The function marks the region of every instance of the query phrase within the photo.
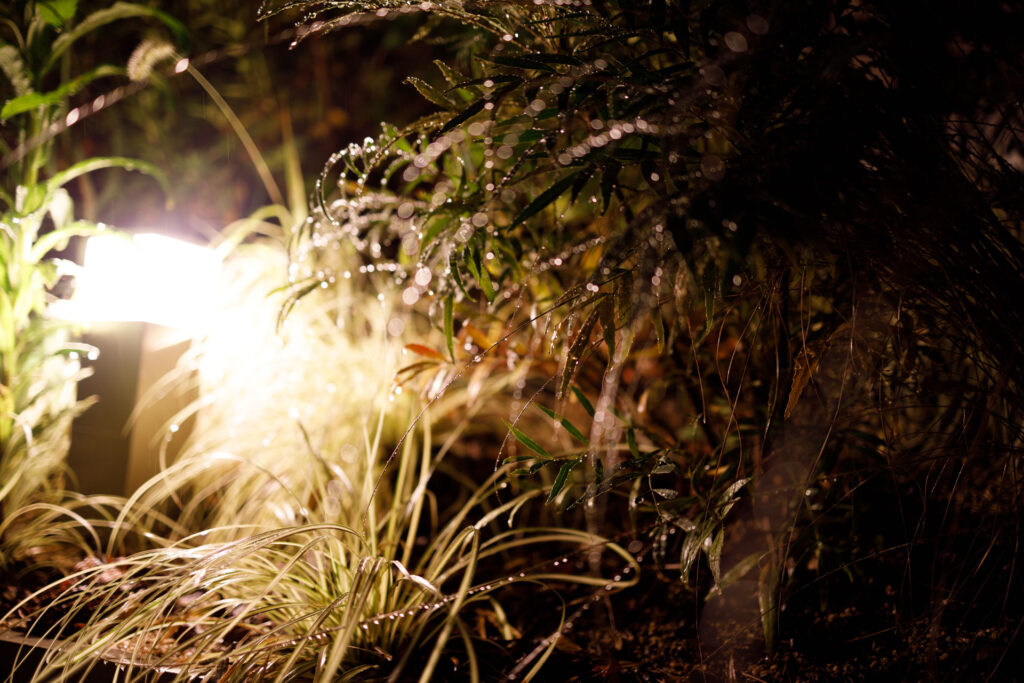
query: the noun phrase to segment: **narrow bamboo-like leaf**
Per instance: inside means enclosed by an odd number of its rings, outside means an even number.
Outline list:
[[[622,167],[617,161],[612,161],[604,165],[601,171],[601,186],[603,207],[601,212],[606,212],[610,204],[611,196],[617,180],[618,175]]]
[[[480,60],[487,61],[502,66],[525,69],[540,70],[550,72],[555,71],[550,65],[538,60],[525,56],[492,56],[490,57],[481,57]]]
[[[758,598],[764,639],[766,651],[770,654],[773,650],[774,640],[778,616],[776,591],[778,583],[778,573],[774,564],[770,561],[762,569],[759,576],[758,589]]]
[[[41,0],[35,4],[43,21],[52,26],[60,28],[73,18],[77,7],[77,0]]]
[[[491,347],[493,343],[484,333],[475,326],[470,323],[466,323],[463,328],[473,341],[480,349],[485,350]]]
[[[700,533],[696,529],[686,534],[680,553],[680,575],[685,585],[689,585],[689,577],[700,554],[705,538],[707,538],[712,530],[705,526],[700,528]]]
[[[124,75],[125,69],[108,65],[102,65],[84,73],[73,79],[62,84],[58,88],[45,93],[31,92],[7,101],[0,111],[0,120],[6,120],[23,112],[35,110],[39,107],[58,103],[75,94],[89,83],[99,78]]]
[[[454,349],[454,332],[453,309],[453,295],[449,294],[444,299],[443,323],[446,345],[451,362],[455,362]]]
[[[51,250],[62,248],[73,237],[88,236],[106,234],[110,234],[108,230],[103,230],[94,224],[83,221],[77,221],[41,236],[33,245],[30,254],[31,263],[39,263]]]
[[[745,557],[738,562],[724,574],[722,576],[719,582],[713,590],[720,591],[732,584],[741,579],[757,565],[762,553],[756,552]]]
[[[627,444],[630,452],[634,459],[639,460],[640,458],[640,454],[637,443],[635,429],[631,427],[626,430]]]
[[[444,356],[439,352],[434,349],[418,343],[408,343],[404,348],[418,355],[437,360],[444,360]]]
[[[464,74],[440,60],[434,60],[434,64],[439,69],[450,86],[455,87],[462,83],[466,82],[468,79]]]
[[[600,317],[603,335],[608,352],[609,358],[614,357],[615,351],[615,332],[616,328],[615,317],[615,309],[613,300],[606,296],[597,306]]]
[[[158,167],[151,163],[137,159],[122,157],[96,157],[74,164],[65,170],[52,175],[47,184],[50,192],[76,178],[95,171],[108,168],[120,168],[131,171],[137,171],[149,175],[157,181],[168,196],[171,194],[171,187],[165,175]]]
[[[414,77],[406,77],[405,82],[411,85],[426,99],[432,103],[446,110],[453,110],[456,108],[453,102],[447,98],[444,94],[432,85],[421,79]]]
[[[561,64],[569,66],[580,66],[584,63],[577,58],[567,54],[549,53],[532,53],[526,56],[529,60],[545,63],[550,63]]]
[[[567,480],[568,476],[578,463],[578,459],[562,464],[558,473],[555,478],[546,501],[549,504],[553,502],[564,487]]]
[[[595,414],[595,411],[593,406],[589,400],[578,387],[574,385],[571,388],[573,393],[589,416],[593,418]]]
[[[663,353],[665,352],[666,344],[666,332],[664,323],[659,306],[655,304],[652,310],[652,322],[654,326],[656,336],[658,352]]]
[[[720,529],[714,538],[710,546],[706,548],[709,565],[711,571],[716,585],[721,585],[721,557],[724,540],[724,530]]]
[[[542,447],[524,433],[511,424],[506,421],[505,423],[517,440],[525,446],[542,457],[547,459],[551,459],[550,454]]]
[[[510,227],[514,228],[518,225],[547,207],[572,186],[578,174],[582,173],[584,169],[578,169],[568,174],[551,186],[537,197],[519,213],[513,221]]]
[[[577,174],[571,188],[570,197],[570,202],[575,202],[580,193],[586,185],[592,174],[592,168],[586,168],[583,172]]]
[[[0,288],[0,349],[7,353],[14,347],[16,331],[16,325],[13,314],[13,308],[7,292],[4,288]]]
[[[486,298],[489,303],[493,302],[497,293],[495,289],[488,270],[486,264],[481,263],[479,270],[479,283]]]
[[[486,103],[484,99],[480,98],[466,107],[463,111],[455,115],[445,123],[439,131],[439,133],[444,133],[456,127],[481,111]]]
[[[728,502],[732,501],[737,493],[750,481],[749,477],[738,480],[731,484],[720,496],[718,500],[720,506]]]
[[[558,393],[560,397],[564,395],[575,374],[582,355],[589,345],[592,332],[598,318],[597,311],[592,311],[584,322],[579,333],[570,346],[567,357],[565,366],[562,370],[562,375]]]
[[[453,253],[449,259],[449,264],[452,278],[456,285],[463,293],[468,298],[472,298],[470,295],[468,290],[464,283],[460,273],[460,269],[458,261]]]
[[[536,406],[543,412],[553,419],[558,420],[562,426],[573,437],[585,445],[589,445],[589,441],[575,425],[566,418],[556,413],[552,410],[541,404],[537,403]]]

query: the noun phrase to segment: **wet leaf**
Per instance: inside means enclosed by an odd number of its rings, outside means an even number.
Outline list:
[[[454,347],[454,333],[453,310],[453,296],[450,294],[444,298],[444,305],[443,320],[445,339],[446,345],[451,362],[455,362]]]
[[[62,84],[54,90],[44,93],[31,92],[7,101],[0,111],[0,120],[6,120],[21,113],[34,110],[40,107],[59,103],[78,92],[92,81],[103,77],[120,76],[125,74],[125,69],[107,65],[102,65],[84,73],[73,79]]]
[[[721,585],[721,557],[724,540],[724,530],[720,530],[715,535],[710,547],[706,548],[709,565],[711,571],[716,585]]]
[[[598,318],[597,311],[592,311],[585,320],[579,333],[573,341],[569,349],[565,366],[562,370],[562,375],[558,393],[559,396],[564,396],[566,390],[574,377],[581,358],[590,343],[590,338]]]
[[[457,114],[447,121],[438,132],[443,134],[456,127],[481,111],[482,111],[486,102],[482,97],[468,106],[461,112]]]
[[[616,330],[614,301],[609,297],[605,297],[597,306],[600,317],[604,339],[608,350],[609,357],[613,357],[615,352],[615,330]]]
[[[574,385],[571,389],[583,408],[592,419],[595,415],[595,411],[593,406],[589,400],[578,387]]]
[[[77,0],[41,0],[35,4],[39,12],[39,16],[48,24],[58,28],[62,27],[73,18],[77,8]]]
[[[537,197],[518,214],[511,224],[510,229],[515,227],[536,214],[545,208],[553,202],[574,184],[577,176],[585,169],[578,169],[568,174],[548,188]]]
[[[486,61],[502,66],[524,69],[539,70],[551,72],[555,71],[551,66],[543,61],[526,56],[492,56],[488,57],[480,57],[481,60]]]
[[[756,551],[745,557],[738,562],[724,574],[716,585],[709,594],[710,595],[715,592],[719,593],[727,587],[746,576],[757,564],[762,554]]]
[[[765,647],[768,653],[772,653],[778,616],[777,599],[778,573],[773,562],[769,562],[760,572],[758,586],[758,597]]]
[[[657,342],[658,353],[664,353],[666,348],[666,333],[664,321],[661,314],[660,306],[656,305],[651,309],[652,321],[654,326]]]
[[[486,350],[492,346],[491,340],[480,330],[475,326],[470,323],[466,323],[463,328],[477,346],[482,350]]]
[[[516,439],[524,446],[546,459],[551,459],[551,455],[541,446],[520,430],[510,423],[504,422]]]
[[[411,85],[426,99],[432,103],[446,110],[453,110],[456,108],[454,103],[446,97],[443,93],[433,86],[422,79],[410,76],[405,79],[405,82]]]
[[[558,473],[555,478],[548,496],[545,503],[552,503],[564,487],[569,474],[578,464],[579,460],[572,461],[563,463],[560,468]]]
[[[538,403],[536,405],[540,410],[553,419],[557,420],[568,433],[583,444],[589,445],[589,441],[575,425],[566,418],[560,415],[543,405]]]
[[[626,430],[627,445],[631,454],[635,460],[640,460],[640,454],[637,443],[635,429],[631,427]]]
[[[424,345],[416,343],[410,343],[405,345],[405,349],[421,356],[442,361],[445,360],[443,355],[437,351]]]

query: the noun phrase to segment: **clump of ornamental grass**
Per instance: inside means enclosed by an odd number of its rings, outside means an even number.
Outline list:
[[[636,565],[624,549],[583,532],[559,528],[516,528],[512,522],[517,511],[540,493],[536,491],[494,499],[508,468],[502,468],[443,516],[428,484],[445,450],[433,452],[428,420],[421,420],[419,434],[408,433],[391,463],[394,472],[382,477],[382,454],[375,439],[364,446],[361,473],[356,479],[338,472],[320,499],[301,501],[304,524],[261,530],[240,516],[234,527],[206,530],[181,538],[147,536],[154,549],[80,570],[61,581],[64,591],[34,617],[54,624],[34,634],[64,640],[34,674],[49,680],[73,680],[104,659],[122,664],[131,675],[147,678],[162,672],[183,680],[213,674],[224,680],[271,680],[307,676],[320,680],[415,676],[427,681],[452,662],[473,681],[480,677],[479,636],[467,623],[481,609],[492,615],[503,638],[511,642],[518,628],[505,617],[504,588],[519,584],[571,584],[596,587],[604,594],[632,584]],[[616,579],[533,568],[516,559],[524,548],[550,557],[583,550],[617,556]],[[164,486],[212,464],[197,459],[178,462],[161,477]],[[539,669],[558,639],[552,636],[528,663],[531,676]],[[130,524],[137,524],[130,502],[112,533],[136,533]],[[340,492],[348,499],[344,510],[329,495]],[[285,485],[266,474],[269,487]],[[547,627],[557,635],[558,618]]]

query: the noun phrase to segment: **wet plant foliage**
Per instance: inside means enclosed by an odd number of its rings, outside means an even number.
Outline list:
[[[203,86],[243,142],[274,205],[238,223],[225,242],[270,251],[283,273],[259,314],[262,346],[196,344],[189,358],[205,397],[175,419],[196,418],[197,430],[185,453],[126,502],[97,501],[78,539],[111,562],[82,566],[18,607],[57,595],[39,623],[71,643],[40,671],[59,679],[78,676],[101,655],[144,667],[229,680],[305,680],[558,675],[652,674],[655,660],[598,665],[590,656],[623,650],[614,607],[636,603],[625,588],[670,581],[693,657],[663,675],[731,678],[1006,676],[1024,617],[1020,595],[1022,312],[1012,298],[1023,286],[1020,110],[1024,7],[1012,1],[967,8],[952,2],[595,0],[266,0],[258,16],[268,27],[294,21],[292,49],[342,39],[349,32],[413,28],[414,40],[437,51],[433,69],[408,75],[403,94],[422,117],[386,123],[324,159],[304,207],[295,141],[283,145],[288,192],[274,191],[273,171],[217,90]],[[60,105],[82,85],[71,78],[40,100],[11,99],[3,111]],[[166,41],[135,53],[135,68],[170,58]],[[543,602],[545,615],[526,615],[512,604],[522,596]],[[79,519],[54,507],[45,519]],[[963,638],[989,648],[973,655]],[[608,608],[607,625],[590,605]]]

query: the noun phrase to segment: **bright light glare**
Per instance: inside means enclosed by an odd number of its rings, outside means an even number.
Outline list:
[[[118,321],[144,321],[192,332],[201,331],[213,318],[219,298],[220,262],[213,250],[157,234],[139,234],[132,237],[105,235],[90,237],[86,243],[83,268],[77,278],[74,298],[59,312],[62,316],[85,322]]]

